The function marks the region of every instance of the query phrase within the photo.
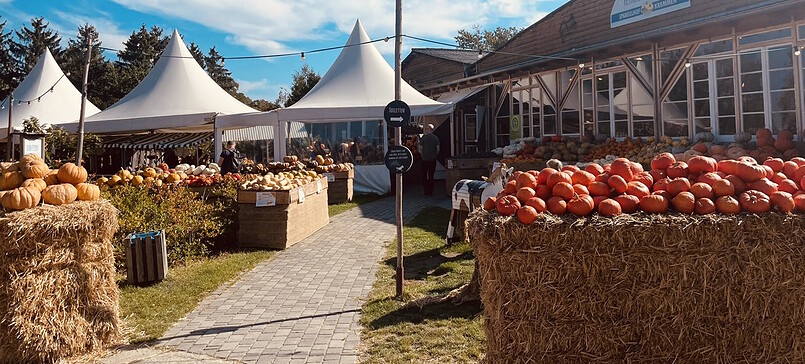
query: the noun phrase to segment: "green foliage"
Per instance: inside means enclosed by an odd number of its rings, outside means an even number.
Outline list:
[[[45,157],[46,162],[51,165],[59,165],[63,162],[75,160],[77,149],[77,135],[72,135],[62,128],[58,127],[52,127],[46,136],[45,141],[46,146]],[[104,153],[103,142],[101,137],[97,135],[87,133],[84,138],[84,155],[89,156],[100,155]]]
[[[115,238],[117,244],[116,255],[118,266],[122,266],[125,259],[124,238],[130,234],[151,231],[166,230],[168,258],[171,264],[207,255],[215,239],[224,230],[228,217],[223,217],[217,203],[208,203],[197,194],[182,186],[170,186],[154,189],[137,186],[127,185],[104,191],[102,197],[108,199],[119,211],[119,221],[120,227]]]
[[[71,83],[80,91],[82,88],[83,78],[86,62],[86,47],[92,37],[92,48],[88,80],[88,100],[101,109],[108,107],[118,100],[121,95],[117,90],[118,86],[116,69],[110,61],[106,59],[100,48],[102,44],[99,38],[99,34],[94,26],[85,24],[78,27],[76,39],[70,39],[63,55],[61,65]]]
[[[119,99],[129,92],[145,78],[162,53],[169,42],[169,38],[163,35],[163,29],[155,25],[149,29],[143,24],[139,30],[132,32],[129,38],[124,44],[124,49],[117,53],[118,59],[115,63],[118,73],[119,84],[118,91]]]
[[[44,131],[39,122],[38,118],[32,116],[29,118],[23,120],[23,132],[30,134],[43,134]]]
[[[514,27],[497,27],[493,30],[481,29],[480,25],[474,25],[471,30],[461,29],[456,36],[455,39],[459,48],[476,50],[491,51],[499,49],[501,47],[521,31],[522,29]]]
[[[321,78],[321,76],[310,68],[307,64],[304,64],[301,69],[295,72],[293,78],[293,84],[289,94],[280,96],[280,99],[284,99],[284,106],[289,107],[300,100],[318,83]]]
[[[0,95],[0,99],[5,99],[8,95],[19,83],[19,71],[17,68],[17,64],[10,50],[11,38],[11,32],[6,32],[5,27],[8,21],[3,21],[0,25],[0,71]]]
[[[19,30],[15,31],[17,40],[10,43],[10,50],[19,63],[19,67],[23,75],[27,74],[35,65],[39,57],[46,49],[50,50],[56,60],[60,62],[63,50],[60,45],[61,38],[56,31],[49,28],[49,23],[45,21],[43,17],[31,19],[30,27],[25,25]]]

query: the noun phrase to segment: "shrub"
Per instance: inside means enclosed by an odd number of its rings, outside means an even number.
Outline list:
[[[219,236],[227,224],[231,224],[228,217],[222,216],[221,203],[206,203],[204,198],[182,186],[170,186],[157,189],[129,185],[117,187],[103,192],[103,197],[110,200],[115,207],[120,211],[119,218],[120,227],[116,235],[116,261],[118,268],[125,266],[125,251],[124,238],[132,233],[161,230],[165,229],[169,264],[173,264],[206,255],[215,238]]]

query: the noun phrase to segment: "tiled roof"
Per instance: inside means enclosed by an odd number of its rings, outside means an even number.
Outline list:
[[[471,50],[452,49],[446,48],[413,48],[411,53],[420,53],[443,59],[466,64],[472,64],[478,61],[478,52]]]

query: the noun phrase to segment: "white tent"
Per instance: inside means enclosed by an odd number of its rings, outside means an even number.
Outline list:
[[[79,118],[81,98],[81,94],[65,75],[53,57],[50,51],[46,49],[39,59],[36,65],[13,92],[14,100],[12,115],[12,129],[17,130],[22,130],[23,120],[33,116],[39,119],[40,123],[53,125],[67,123]],[[7,135],[9,98],[7,97],[2,104],[5,109],[0,114],[0,139],[5,139]],[[101,111],[91,103],[87,101],[85,115],[92,115]]]
[[[337,58],[315,87],[308,92],[301,100],[289,107],[262,113],[221,116],[216,121],[216,127],[221,130],[248,126],[269,125],[279,126],[278,134],[279,138],[275,142],[275,157],[283,157],[286,153],[287,122],[324,123],[352,121],[382,120],[384,107],[394,99],[394,88],[395,76],[394,71],[376,48],[358,19],[345,46]],[[448,114],[452,112],[453,105],[435,101],[422,94],[404,81],[401,84],[401,99],[409,105],[413,116]],[[387,170],[385,166],[356,166],[355,190],[361,192],[386,192],[390,186]],[[216,130],[216,138],[220,138],[220,132]],[[221,144],[217,141],[216,148]]]
[[[200,66],[186,47],[178,32],[174,30],[170,41],[156,64],[140,84],[119,101],[105,110],[86,119],[84,131],[94,133],[115,133],[119,134],[151,131],[162,132],[193,132],[212,131],[215,118],[220,114],[233,114],[255,112],[255,110],[243,104],[218,86]],[[77,130],[77,123],[71,123],[72,130]]]

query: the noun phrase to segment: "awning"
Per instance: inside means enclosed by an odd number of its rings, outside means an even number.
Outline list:
[[[436,99],[437,101],[445,103],[454,105],[484,90],[492,84],[485,84],[455,91],[446,92],[439,95]]]
[[[157,133],[155,134],[148,134],[108,137],[104,137],[103,148],[143,149],[189,148],[197,146],[213,139],[212,133]]]
[[[274,140],[274,127],[262,125],[247,128],[235,129],[224,129],[222,141],[234,141],[238,142],[245,141],[268,140]],[[291,122],[289,128],[289,138],[305,138],[309,136],[305,128],[305,124],[300,122]]]

